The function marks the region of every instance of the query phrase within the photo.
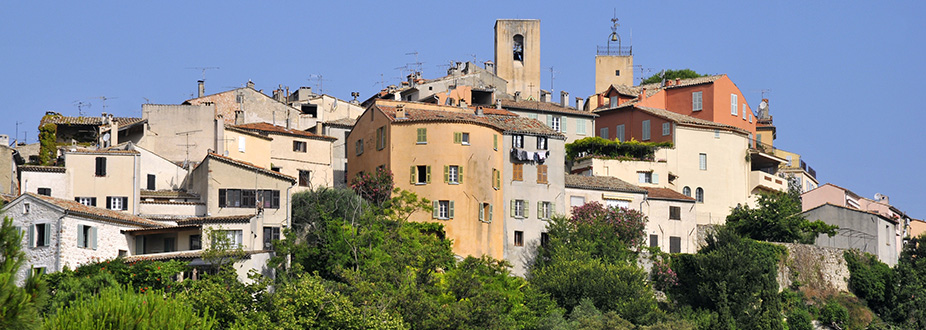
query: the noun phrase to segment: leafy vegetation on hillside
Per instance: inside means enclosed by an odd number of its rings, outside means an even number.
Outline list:
[[[624,142],[610,140],[595,136],[577,140],[571,143],[565,144],[567,160],[575,160],[580,158],[593,156],[607,158],[626,160],[645,160],[652,161],[657,150],[661,148],[673,148],[672,142],[641,142],[632,139]]]
[[[726,218],[727,225],[741,236],[763,241],[793,243],[813,244],[819,235],[825,234],[831,237],[837,233],[838,226],[827,224],[820,220],[810,221],[801,214],[801,202],[797,194],[785,192],[761,193],[758,198],[758,208],[752,208],[747,205],[737,205]]]
[[[664,80],[674,80],[678,78],[684,79],[701,77],[707,75],[700,74],[691,69],[687,69],[673,70],[669,69],[662,72],[657,73],[643,80],[640,84],[647,84],[660,83]]]

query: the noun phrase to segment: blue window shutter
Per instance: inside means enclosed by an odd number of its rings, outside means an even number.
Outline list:
[[[92,249],[96,250],[97,248],[97,228],[95,227],[91,227],[91,232],[90,230],[91,237]]]
[[[44,245],[42,246],[49,246],[50,242],[50,233],[51,225],[49,224],[44,224],[42,225],[46,227],[45,228],[43,240]]]

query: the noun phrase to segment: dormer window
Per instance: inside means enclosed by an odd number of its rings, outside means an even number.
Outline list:
[[[518,34],[513,37],[513,59],[516,61],[523,61],[523,48],[524,36]]]

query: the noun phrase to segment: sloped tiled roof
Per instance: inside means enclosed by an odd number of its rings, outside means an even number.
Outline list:
[[[124,212],[117,211],[91,206],[87,206],[76,201],[63,199],[31,193],[25,193],[28,195],[42,200],[64,209],[67,213],[97,219],[145,227],[158,227],[163,226],[162,224]]]
[[[142,198],[146,197],[161,198],[175,198],[192,199],[199,198],[199,196],[184,191],[164,190],[145,190],[140,190],[140,195]]]
[[[292,182],[296,182],[296,178],[274,171],[262,168],[251,163],[238,160],[220,155],[211,152],[205,157],[218,160],[229,164],[238,166],[247,169],[252,170]]]
[[[618,178],[606,176],[589,176],[570,174],[565,174],[565,187],[572,188],[589,189],[615,191],[646,194],[647,190],[622,180]]]
[[[251,214],[247,215],[218,216],[206,217],[197,217],[181,219],[176,221],[178,225],[203,224],[219,224],[242,223],[249,223],[252,218],[256,216],[255,214]]]
[[[356,121],[356,118],[343,118],[341,119],[333,120],[324,122],[325,125],[343,127],[351,128],[355,125]]]
[[[55,166],[50,166],[28,165],[19,165],[19,171],[24,172],[38,172],[61,173],[65,173],[66,169],[65,167]]]
[[[524,100],[517,101],[509,100],[498,100],[501,104],[503,108],[509,109],[514,108],[518,109],[531,110],[546,112],[550,112],[591,117],[596,117],[599,116],[591,112],[579,110],[571,107],[564,107],[558,104],[547,102]]]
[[[682,201],[691,202],[695,202],[695,199],[667,188],[643,187],[648,193],[648,198],[655,199],[675,200]]]
[[[378,102],[374,106],[396,123],[429,122],[449,122],[468,123],[496,128],[508,134],[526,134],[541,135],[565,139],[564,135],[553,130],[544,124],[534,119],[513,115],[497,115],[489,114],[489,109],[484,109],[485,115],[475,115],[476,109],[472,109],[438,105],[403,102]],[[404,106],[406,118],[396,119],[396,107],[399,103]]]
[[[260,134],[259,132],[255,131],[248,130],[240,128],[230,125],[226,125],[225,129],[231,131],[237,132],[246,135],[251,136],[265,140],[271,141],[274,140],[270,137],[266,135]]]
[[[52,123],[58,125],[103,125],[103,117],[80,117],[58,116],[47,116],[41,120],[40,124]],[[131,117],[114,117],[113,120],[117,122],[119,126],[126,126],[135,124],[143,121],[143,118]]]
[[[618,110],[637,110],[683,125],[701,127],[715,128],[739,132],[745,134],[749,134],[749,132],[737,127],[733,126],[693,117],[677,113],[662,109],[635,105],[629,103],[615,108],[606,109],[595,111],[599,113]]]
[[[185,260],[201,258],[203,254],[203,250],[193,250],[189,251],[182,251],[141,255],[128,256],[122,259],[126,262],[131,262],[147,260],[151,261],[172,260]],[[256,250],[251,251],[245,251],[245,258],[250,258],[251,255],[261,253],[265,253],[270,251]]]
[[[259,132],[269,134],[277,134],[298,137],[302,138],[317,139],[329,140],[333,141],[338,139],[333,137],[315,134],[310,132],[285,128],[285,127],[278,126],[267,123],[248,123],[250,124],[237,125],[233,127],[249,131]]]

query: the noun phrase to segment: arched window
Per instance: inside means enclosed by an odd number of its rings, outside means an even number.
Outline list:
[[[523,61],[523,45],[524,39],[522,35],[518,34],[513,37],[513,59],[516,61]]]
[[[699,186],[696,190],[695,194],[695,198],[698,203],[703,203],[704,201],[704,192],[702,188],[700,187]]]
[[[690,187],[686,186],[683,189],[682,193],[686,196],[691,197],[691,191]]]

